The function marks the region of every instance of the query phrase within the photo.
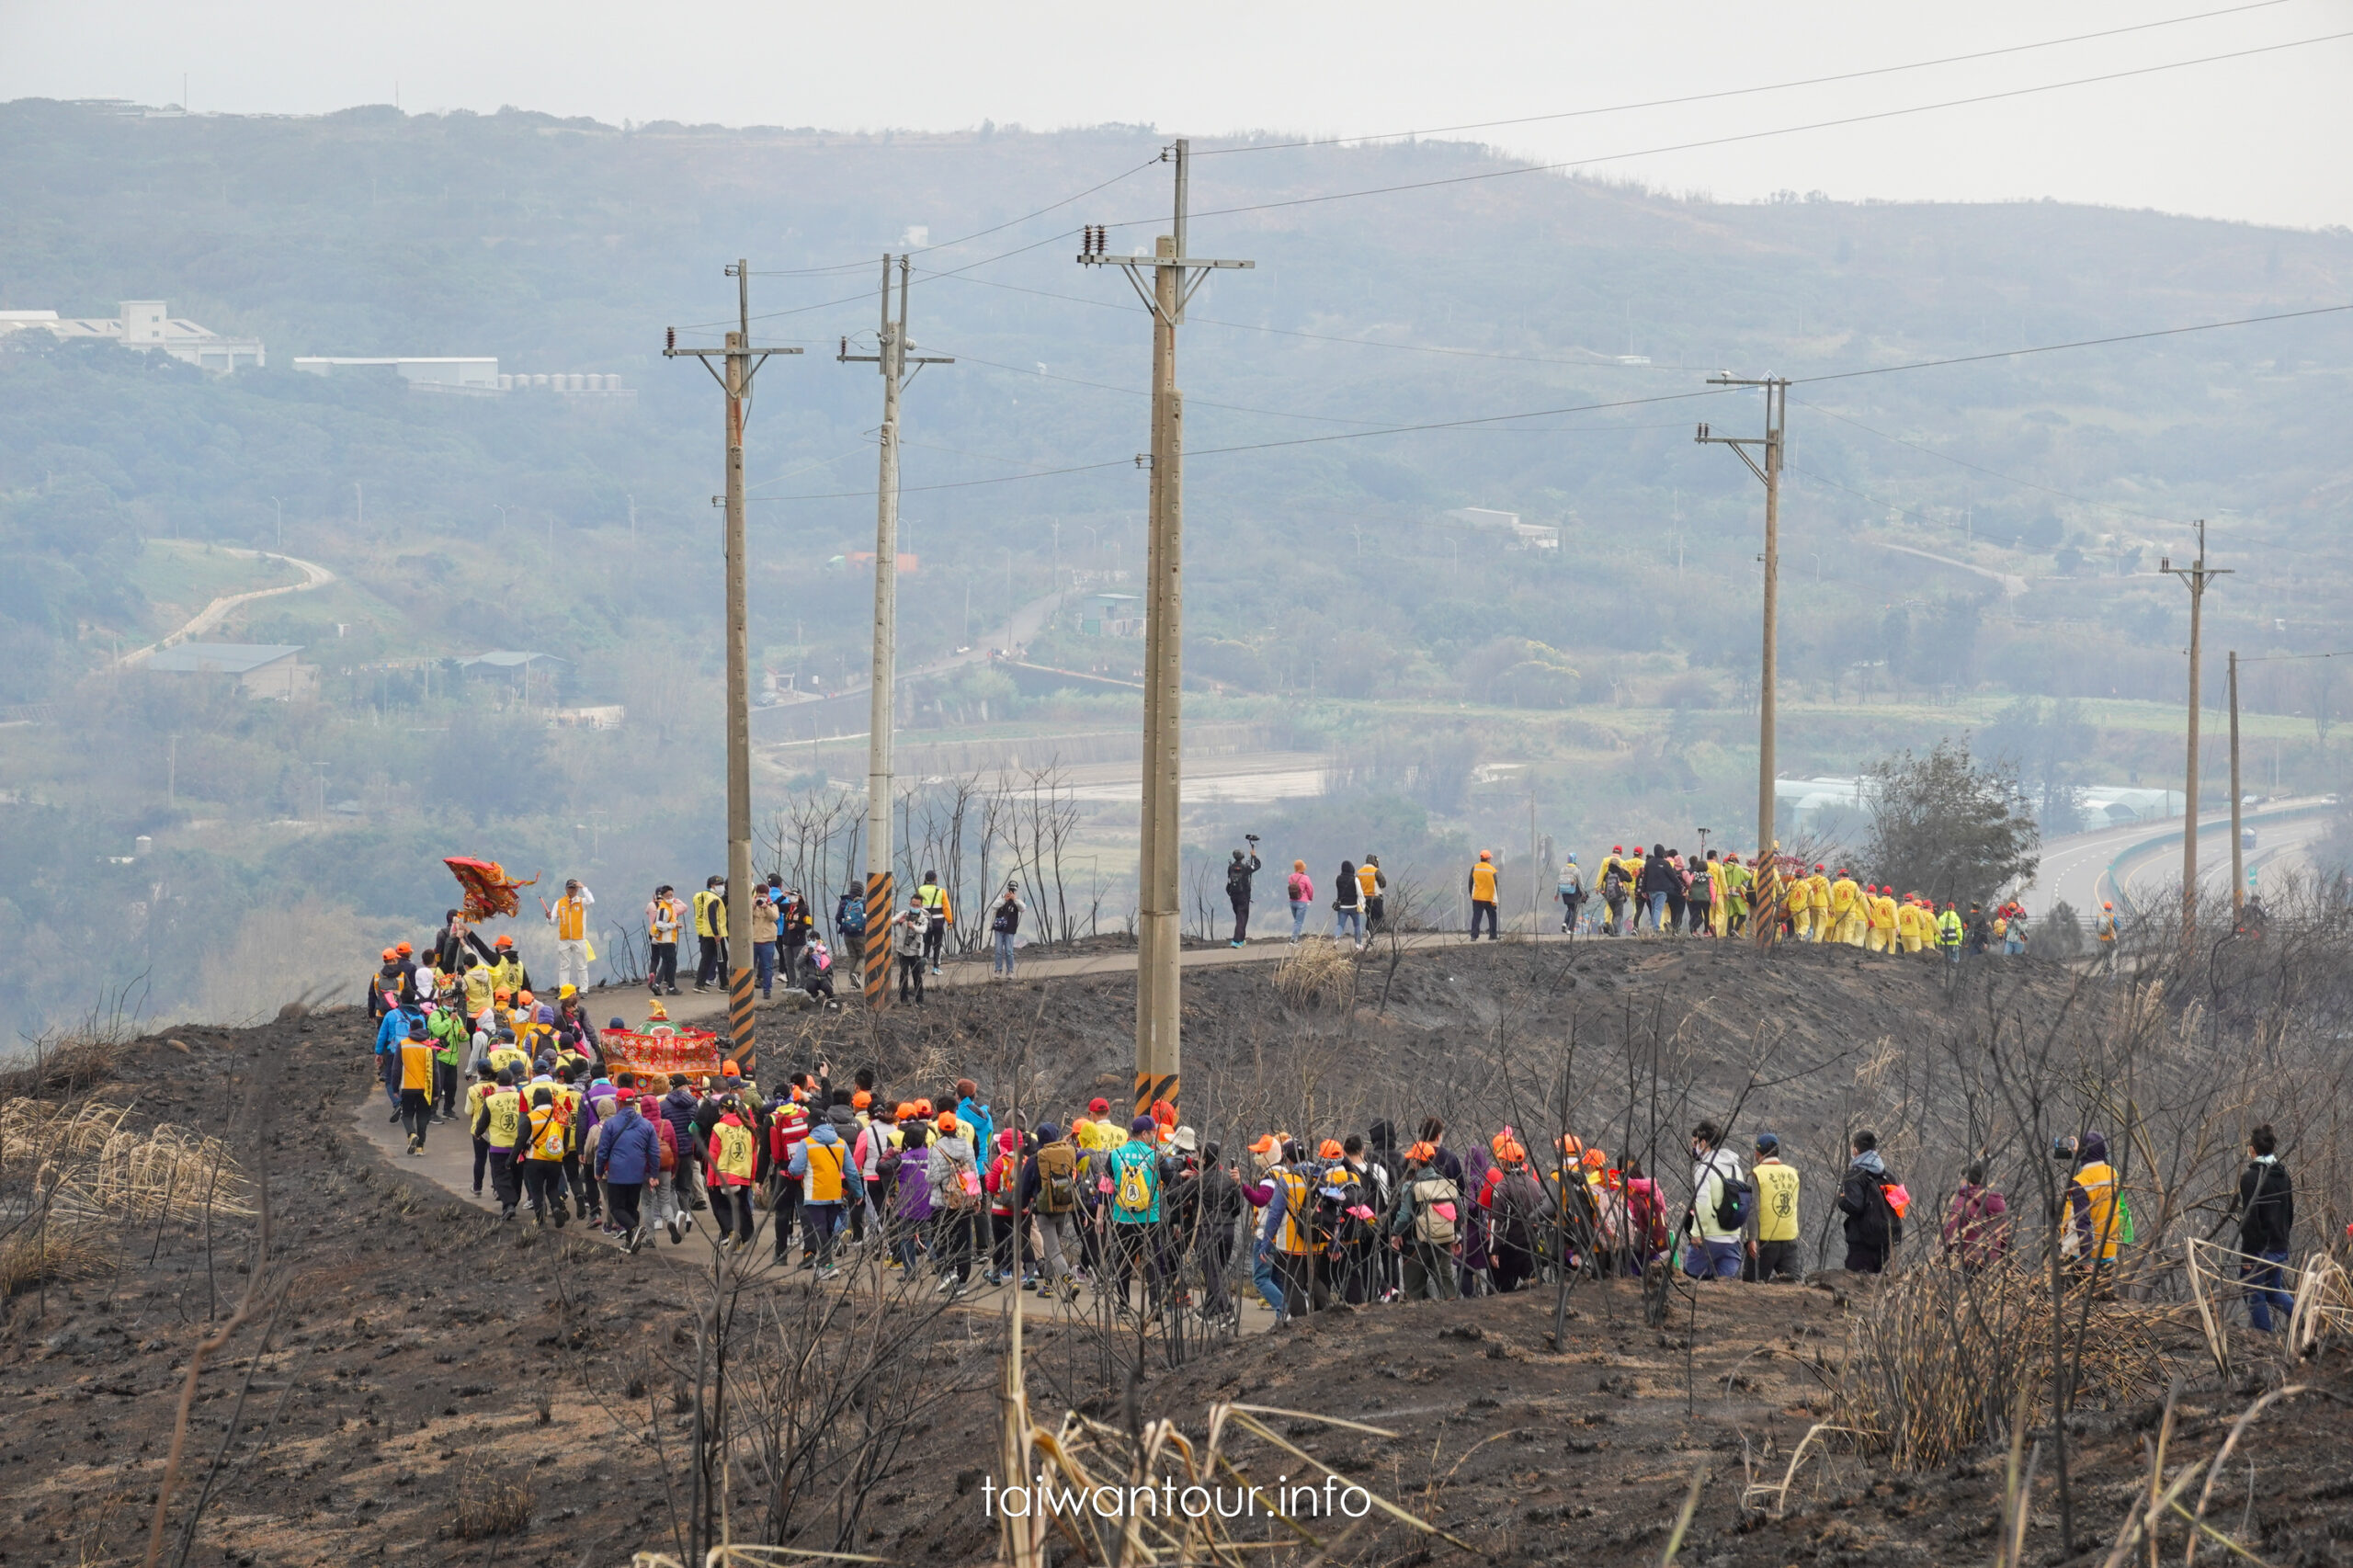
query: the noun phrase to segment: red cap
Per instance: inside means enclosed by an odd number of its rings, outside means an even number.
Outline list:
[[[1108,1114],[1109,1108],[1108,1099],[1098,1096],[1090,1100],[1087,1108],[1090,1116],[1098,1118]]]

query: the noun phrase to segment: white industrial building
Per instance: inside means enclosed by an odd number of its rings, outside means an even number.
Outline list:
[[[413,391],[472,394],[492,394],[509,392],[545,392],[566,396],[635,399],[635,389],[624,389],[620,374],[586,372],[502,373],[496,357],[299,357],[292,362],[296,370],[325,376],[358,368],[392,369]]]
[[[1444,520],[1453,525],[1504,534],[1509,538],[1512,547],[1531,550],[1556,550],[1560,549],[1561,530],[1555,526],[1524,523],[1518,514],[1485,507],[1465,507],[1450,510],[1444,514]]]
[[[494,357],[298,357],[291,362],[295,370],[323,376],[360,368],[390,368],[415,390],[491,392],[499,390],[498,362]]]
[[[118,318],[63,318],[53,310],[0,310],[0,336],[28,330],[45,330],[61,341],[93,339],[108,340],[142,352],[159,350],[183,362],[222,374],[243,368],[259,368],[266,363],[264,346],[259,338],[226,336],[183,318],[171,317],[164,301],[123,301]]]

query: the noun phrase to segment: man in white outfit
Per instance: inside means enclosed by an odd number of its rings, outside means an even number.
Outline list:
[[[559,987],[569,983],[584,994],[588,988],[589,950],[587,937],[587,912],[594,903],[594,896],[576,878],[566,882],[564,892],[548,911],[548,922],[554,926],[557,942],[557,976]]]

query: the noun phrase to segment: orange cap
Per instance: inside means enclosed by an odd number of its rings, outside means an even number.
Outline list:
[[[494,943],[494,948],[507,949],[514,947],[514,941],[511,935],[500,935]]]
[[[1608,1157],[1604,1150],[1597,1147],[1587,1149],[1585,1153],[1583,1162],[1587,1168],[1597,1171],[1606,1168]]]
[[[914,1114],[920,1118],[930,1118],[934,1113],[933,1102],[928,1097],[920,1097],[914,1103]]]
[[[1408,1148],[1405,1157],[1410,1161],[1427,1163],[1434,1159],[1436,1152],[1435,1146],[1426,1142],[1416,1142]]]
[[[870,1090],[858,1089],[852,1092],[851,1104],[854,1108],[866,1109],[872,1104],[873,1096]]]
[[[413,954],[414,949],[410,943],[404,941],[396,945],[395,951],[400,956],[409,956]]]
[[[395,949],[388,948],[382,950],[381,956],[382,961],[390,962],[395,960],[399,956]]]
[[[529,1005],[535,1002],[535,995],[531,991],[525,989],[518,994],[516,999],[519,1004]]]
[[[494,999],[504,1000],[512,999],[512,994],[509,989],[503,987],[494,989],[493,994]]]
[[[1559,1141],[1559,1146],[1563,1154],[1574,1158],[1580,1156],[1584,1149],[1581,1140],[1573,1134],[1563,1134]]]
[[[1516,1165],[1525,1160],[1525,1149],[1515,1140],[1505,1138],[1499,1140],[1494,1150],[1495,1158],[1502,1165]]]
[[[1277,1140],[1271,1132],[1262,1135],[1248,1145],[1249,1152],[1261,1154],[1272,1153],[1277,1148]]]
[[[951,1112],[943,1111],[937,1117],[935,1124],[938,1131],[943,1134],[953,1135],[959,1131],[961,1125],[956,1116]]]
[[[898,1102],[893,1108],[893,1119],[904,1121],[915,1118],[916,1113],[915,1106],[911,1102]]]
[[[722,1062],[721,1071],[722,1076],[733,1078],[741,1076],[741,1069],[738,1063],[731,1060]]]
[[[1320,1159],[1338,1159],[1344,1157],[1344,1147],[1338,1140],[1327,1138],[1320,1143],[1317,1153]]]

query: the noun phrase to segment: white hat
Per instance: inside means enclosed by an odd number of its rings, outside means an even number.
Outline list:
[[[1172,1141],[1174,1147],[1181,1151],[1193,1152],[1198,1149],[1198,1135],[1192,1127],[1180,1125],[1174,1131]]]

